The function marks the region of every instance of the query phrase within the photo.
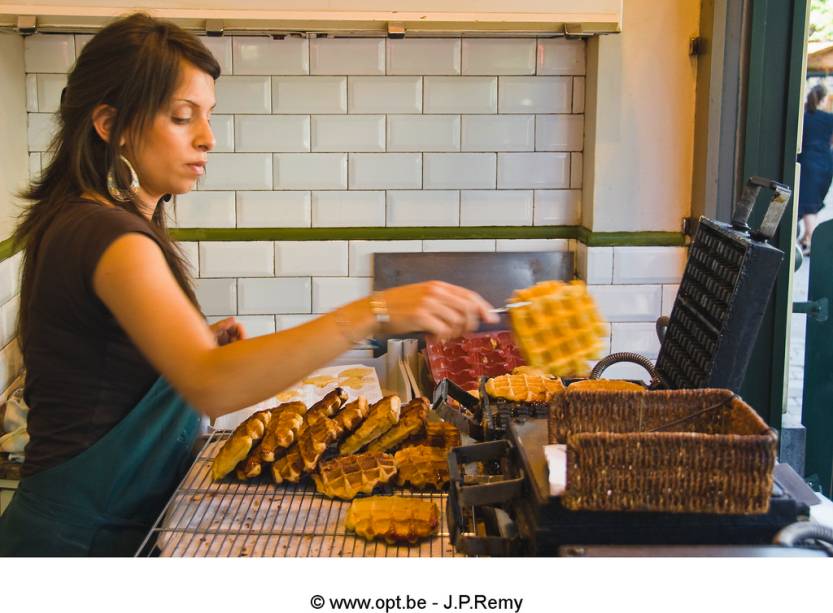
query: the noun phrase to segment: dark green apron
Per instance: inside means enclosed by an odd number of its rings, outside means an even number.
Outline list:
[[[8,508],[0,520],[0,556],[125,556],[134,554],[190,464],[192,447],[198,431],[199,415],[160,377],[136,407],[100,440],[78,455],[58,465],[23,479]]]

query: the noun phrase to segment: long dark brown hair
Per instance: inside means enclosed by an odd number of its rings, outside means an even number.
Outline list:
[[[816,111],[818,106],[826,97],[828,92],[824,85],[820,84],[816,84],[810,91],[807,96],[807,100],[805,106],[805,112],[812,113]]]
[[[180,250],[168,236],[165,218],[164,199],[158,203],[149,224],[141,211],[141,203],[134,197],[124,203],[108,197],[107,174],[112,167],[119,187],[124,191],[130,185],[130,172],[120,159],[122,135],[140,137],[158,113],[169,105],[180,79],[183,62],[187,62],[217,79],[220,74],[219,64],[199,39],[174,24],[137,13],[115,21],[103,29],[86,44],[69,75],[57,115],[58,128],[49,149],[51,159],[42,174],[20,196],[32,203],[23,212],[13,238],[14,245],[24,247],[18,331],[22,346],[26,345],[35,270],[43,237],[53,220],[68,207],[76,206],[82,194],[93,193],[104,197],[146,222],[160,243],[167,262],[175,278],[193,304],[197,304],[187,266]],[[99,137],[93,125],[93,109],[102,104],[113,106],[115,112],[108,143]]]

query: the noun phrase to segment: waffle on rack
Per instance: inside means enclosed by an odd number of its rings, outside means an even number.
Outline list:
[[[530,366],[539,368],[550,374],[565,377],[583,377],[589,372],[588,361],[599,358],[602,347],[601,339],[606,333],[606,327],[593,300],[582,281],[545,281],[526,289],[516,291],[512,297],[512,302],[528,302],[529,304],[510,308],[510,320],[512,329],[522,354]]]
[[[374,496],[354,500],[348,511],[346,519],[346,528],[369,540],[376,538],[384,539],[388,543],[404,543],[415,544],[418,540],[430,536],[436,531],[439,521],[439,512],[435,503],[429,500],[424,500],[394,496]]]
[[[427,466],[441,456],[447,458],[448,448],[460,445],[460,431],[451,423],[427,421],[430,406],[425,398],[416,398],[400,409],[402,401],[396,396],[387,396],[370,406],[363,396],[345,405],[346,395],[338,388],[307,410],[297,402],[287,403],[269,411],[259,412],[242,423],[222,447],[214,461],[214,477],[218,480],[233,470],[238,480],[246,480],[270,471],[275,484],[300,482],[305,475],[311,475],[321,493],[333,497],[351,499],[360,493],[370,494],[377,485],[390,483],[400,467],[404,468],[406,481],[420,487],[428,483],[440,490],[447,481],[439,470],[439,477],[423,475]],[[397,449],[424,445],[422,452],[408,452],[399,463],[394,463],[392,455]],[[337,446],[341,457],[325,459],[336,452]]]

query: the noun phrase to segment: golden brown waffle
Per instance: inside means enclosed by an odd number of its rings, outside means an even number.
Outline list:
[[[337,457],[321,464],[318,472],[312,476],[318,491],[329,497],[351,500],[359,493],[371,494],[376,486],[388,483],[396,474],[397,470],[393,456],[383,453],[366,452],[361,454]]]
[[[277,458],[272,465],[272,473],[273,479],[276,484],[280,484],[284,482],[295,483],[299,482],[304,471],[304,464],[297,444],[291,446],[283,456]]]
[[[266,425],[263,437],[259,443],[251,449],[244,461],[238,464],[235,473],[238,479],[245,480],[259,476],[262,472],[262,462],[273,462],[276,449],[289,447],[294,441],[298,430],[303,422],[303,416],[306,411],[306,405],[300,402],[289,402],[270,410],[271,415],[270,422]]]
[[[309,427],[319,422],[324,418],[331,418],[338,412],[347,400],[347,393],[342,387],[338,387],[328,393],[319,401],[312,406],[306,414],[298,435],[299,437]]]
[[[359,396],[356,400],[344,406],[344,408],[333,418],[340,430],[339,439],[356,430],[362,422],[368,415],[370,411],[370,406],[367,400],[364,396]]]
[[[269,462],[274,461],[275,450],[279,448],[287,448],[294,442],[297,434],[304,420],[304,416],[307,410],[306,405],[300,402],[292,402],[280,406],[273,410],[273,417],[266,429],[263,439],[260,444],[260,457],[262,461]]]
[[[602,349],[602,339],[606,334],[606,327],[593,300],[582,281],[547,281],[513,293],[512,302],[529,302],[530,304],[510,309],[510,319],[514,335],[522,354],[529,365],[559,376],[585,376],[589,370],[588,360],[597,359]]]
[[[436,531],[439,521],[439,513],[437,505],[429,500],[391,496],[374,496],[354,500],[347,513],[345,525],[347,529],[368,540],[380,538],[391,544],[398,543],[414,544],[421,539],[429,537]]]
[[[238,426],[220,450],[212,463],[212,475],[215,480],[221,479],[233,470],[242,461],[246,458],[255,443],[263,437],[266,426],[272,418],[270,410],[264,410],[253,414]]]
[[[586,379],[588,380],[578,381],[571,384],[567,387],[567,392],[584,391],[627,391],[642,392],[647,391],[645,387],[635,383],[619,380],[605,380],[601,379],[597,380]]]
[[[400,418],[398,423],[368,446],[368,451],[389,451],[410,437],[420,434],[424,429],[430,407],[428,400],[423,397],[419,397],[414,399],[401,408]]]
[[[512,374],[492,378],[487,380],[485,384],[485,390],[490,397],[504,399],[515,402],[532,402],[536,403],[549,402],[555,394],[563,393],[565,389],[560,379],[552,379],[541,376],[532,376],[524,374]]]
[[[399,420],[401,404],[399,397],[394,395],[385,397],[373,405],[368,416],[355,432],[346,439],[339,449],[340,455],[348,455],[354,453],[375,440],[396,424]]]
[[[335,421],[328,418],[323,418],[323,420],[310,427],[299,437],[297,445],[303,461],[304,470],[308,472],[315,470],[317,463],[329,444],[335,442],[338,437],[340,431],[338,426]]]
[[[448,450],[444,448],[425,446],[416,446],[400,450],[394,456],[396,467],[398,471],[397,484],[403,486],[409,483],[416,488],[432,487],[438,490],[442,489],[449,483]]]
[[[461,446],[461,437],[459,429],[451,423],[447,422],[428,422],[425,427],[425,432],[421,435],[408,440],[403,446],[404,448],[422,445],[446,449]]]

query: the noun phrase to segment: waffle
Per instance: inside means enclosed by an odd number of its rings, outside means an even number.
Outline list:
[[[270,410],[264,410],[253,414],[238,426],[220,450],[212,463],[212,475],[215,480],[221,479],[231,472],[242,461],[246,458],[255,443],[263,437],[266,426],[272,418]]]
[[[307,410],[306,405],[300,402],[292,402],[280,406],[272,411],[272,418],[266,429],[263,439],[260,444],[259,454],[262,461],[269,462],[274,461],[275,450],[279,448],[287,448],[294,442],[304,420],[304,416]]]
[[[391,455],[385,453],[371,452],[366,452],[361,454],[337,457],[321,464],[318,472],[312,476],[318,491],[328,497],[352,500],[358,493],[371,494],[376,486],[387,483],[396,475],[397,469],[394,459]]]
[[[390,544],[401,543],[413,544],[434,534],[439,523],[439,511],[437,505],[429,500],[391,496],[375,496],[353,500],[347,513],[345,527],[369,541],[379,537]]]
[[[449,422],[428,422],[422,435],[415,437],[403,444],[403,448],[418,446],[423,445],[445,449],[449,449],[461,446],[461,437],[459,429]]]
[[[364,396],[359,396],[356,400],[348,404],[333,418],[340,430],[339,437],[340,438],[356,430],[362,422],[368,415],[370,411],[370,406],[367,400]]]
[[[582,391],[617,391],[615,392],[627,391],[642,392],[647,391],[645,387],[635,383],[619,380],[606,380],[602,379],[594,380],[588,379],[570,384],[567,388],[567,392]]]
[[[396,424],[399,421],[401,402],[398,396],[386,396],[373,405],[368,416],[355,432],[346,439],[339,449],[340,455],[348,455],[354,453],[375,440]]]
[[[265,429],[265,433],[259,444],[252,449],[245,461],[238,465],[236,472],[237,479],[244,481],[259,476],[262,472],[262,463],[274,461],[276,449],[289,447],[296,439],[297,433],[304,420],[303,416],[307,409],[302,402],[291,402],[272,409],[272,417]]]
[[[449,483],[448,451],[444,448],[433,447],[421,445],[407,448],[399,451],[395,454],[394,458],[398,474],[397,481],[398,485],[403,486],[409,483],[414,487],[420,489],[430,486],[438,490],[442,489]]]
[[[572,281],[568,283],[557,281],[547,281],[513,293],[512,302],[530,302],[530,304],[509,309],[512,328],[522,354],[529,365],[559,376],[585,376],[589,370],[588,360],[597,359],[602,349],[601,339],[606,335],[606,328],[593,300],[582,281]]]
[[[324,417],[321,421],[310,427],[299,437],[297,445],[303,461],[304,470],[308,472],[315,470],[317,463],[329,444],[336,441],[340,431],[338,425],[334,420]]]
[[[284,455],[276,459],[272,466],[272,473],[273,479],[276,484],[280,484],[284,482],[294,483],[298,483],[304,471],[304,464],[297,444],[290,447]]]
[[[536,403],[549,402],[555,394],[564,392],[564,386],[559,378],[554,380],[546,377],[521,374],[511,374],[488,379],[485,384],[485,390],[491,398],[500,398],[515,402],[532,402]]]
[[[342,387],[338,387],[328,393],[319,401],[312,406],[306,414],[304,421],[298,433],[298,436],[302,435],[307,428],[312,426],[326,418],[331,418],[338,412],[347,400],[348,397],[346,391]]]
[[[402,406],[399,422],[367,447],[369,451],[389,451],[410,437],[417,435],[424,429],[428,413],[430,409],[427,399],[419,397]]]

